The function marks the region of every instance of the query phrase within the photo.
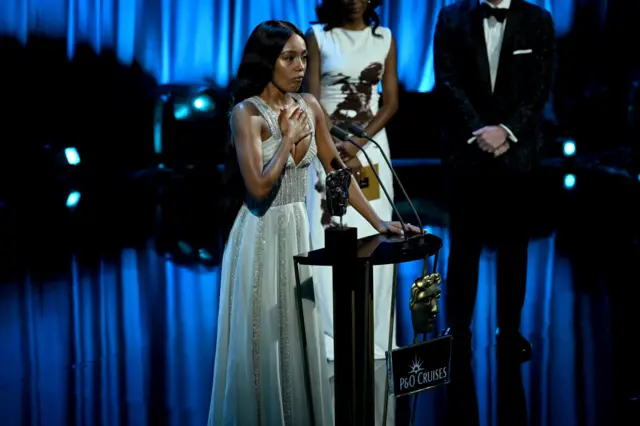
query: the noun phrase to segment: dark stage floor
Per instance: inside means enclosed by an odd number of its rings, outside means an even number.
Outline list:
[[[71,196],[65,184],[44,188],[40,185],[9,192],[0,205],[0,273],[2,280],[0,288],[0,425],[28,425],[134,425],[200,426],[206,424],[211,386],[217,316],[219,238],[216,227],[215,181],[167,179],[160,188],[148,177],[135,182],[121,181],[75,187],[80,193]],[[534,343],[533,361],[509,371],[507,379],[498,379],[495,355],[495,259],[490,251],[481,257],[481,283],[473,328],[474,352],[471,374],[455,386],[427,391],[419,397],[416,425],[445,425],[451,414],[464,425],[518,426],[524,424],[546,426],[640,425],[638,414],[639,374],[638,326],[640,213],[637,205],[640,183],[604,174],[576,173],[575,188],[563,188],[564,174],[551,168],[540,183],[537,231],[531,242],[527,301],[523,314],[523,333]],[[429,230],[445,239],[439,267],[445,276],[448,246],[447,217],[439,188],[442,180],[437,167],[401,168],[409,193],[415,196]],[[408,304],[410,284],[420,272],[420,263],[403,265],[399,270],[398,331],[399,344],[406,345],[413,339]],[[396,424],[407,424],[407,400],[397,402]]]

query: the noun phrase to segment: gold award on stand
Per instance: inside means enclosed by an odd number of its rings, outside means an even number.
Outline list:
[[[424,274],[413,282],[411,287],[410,306],[414,331],[414,341],[418,334],[426,334],[432,331],[434,326],[435,321],[440,311],[438,304],[441,294],[441,277],[439,273],[433,273],[428,275]]]

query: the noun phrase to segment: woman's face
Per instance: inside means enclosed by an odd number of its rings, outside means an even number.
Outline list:
[[[307,47],[304,39],[295,33],[289,38],[275,64],[273,80],[274,84],[281,90],[289,92],[297,92],[300,87],[306,70],[307,62]]]
[[[341,3],[344,11],[350,21],[362,19],[366,10],[368,6],[369,0],[339,0]]]

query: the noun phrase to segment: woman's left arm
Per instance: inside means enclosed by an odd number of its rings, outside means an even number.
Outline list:
[[[372,120],[368,125],[365,130],[368,135],[373,137],[387,125],[390,120],[397,112],[399,103],[398,96],[397,53],[395,37],[391,36],[391,42],[389,51],[385,60],[385,64],[382,79],[382,105]]]
[[[346,168],[345,164],[341,158],[331,136],[323,110],[314,96],[306,93],[303,97],[314,115],[315,131],[316,142],[318,151],[318,156],[326,172],[329,173],[335,170]],[[349,204],[364,217],[378,232],[402,234],[403,231],[400,222],[384,222],[377,214],[363,194],[355,179],[352,176],[349,191]],[[410,226],[411,232],[419,232],[418,228]]]
[[[382,80],[382,105],[372,120],[364,130],[369,136],[373,137],[387,125],[390,120],[397,112],[399,103],[398,98],[397,53],[395,37],[391,36],[390,48],[386,58]],[[358,149],[349,144],[339,144],[340,148],[346,150],[346,158],[356,157]],[[357,139],[358,144],[363,147],[369,142],[367,139]]]
[[[315,134],[318,153],[318,156],[327,174],[333,171],[342,169],[346,167],[338,152],[326,123],[324,112],[316,98],[310,94],[303,95],[305,101],[313,113],[315,126]],[[383,222],[373,209],[366,199],[354,178],[352,176],[349,191],[349,203],[375,228],[379,230],[383,227]]]

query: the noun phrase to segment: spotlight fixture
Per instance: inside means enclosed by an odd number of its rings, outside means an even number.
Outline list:
[[[156,155],[156,168],[164,168],[179,173],[191,173],[194,169],[210,170],[223,163],[226,155],[228,128],[228,116],[226,110],[230,102],[230,95],[226,90],[210,85],[174,85],[162,86],[157,100],[154,123],[154,151]]]
[[[70,209],[74,209],[76,207],[80,200],[81,196],[80,192],[73,190],[68,194],[66,202],[66,206]]]
[[[67,161],[69,165],[75,166],[79,164],[80,164],[80,157],[76,148],[72,147],[67,147],[69,148],[65,148],[64,153]]]
[[[571,157],[575,155],[576,153],[576,145],[575,141],[571,140],[567,140],[563,142],[563,153],[565,157]]]
[[[573,173],[569,173],[564,175],[564,188],[567,189],[572,189],[575,187],[576,181],[576,177]]]

